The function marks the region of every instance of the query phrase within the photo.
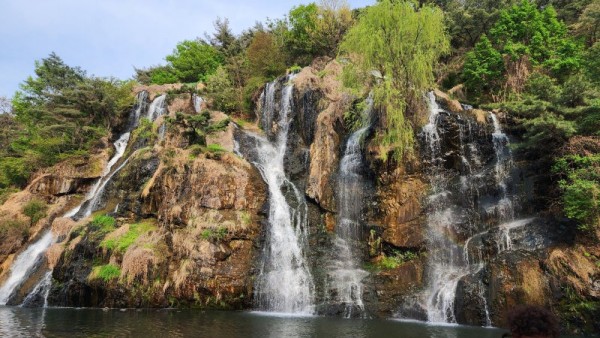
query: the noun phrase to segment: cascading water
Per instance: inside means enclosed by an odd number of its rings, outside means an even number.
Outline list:
[[[429,322],[456,322],[455,303],[458,283],[464,278],[477,275],[485,266],[488,258],[482,251],[483,239],[490,235],[490,230],[496,227],[500,229],[503,238],[498,239],[499,248],[510,249],[510,238],[506,239],[513,223],[514,211],[512,200],[509,194],[510,172],[512,165],[512,159],[507,136],[503,133],[495,115],[490,113],[493,129],[491,134],[468,118],[446,112],[438,106],[433,93],[429,93],[429,123],[423,128],[422,137],[426,161],[430,163],[429,172],[431,193],[428,199],[429,212],[427,221],[428,257],[427,275],[428,285],[424,293],[423,305]],[[482,315],[486,325],[490,325],[490,317],[485,296],[485,285],[480,282],[477,286],[475,296],[482,298]]]
[[[428,217],[428,223],[429,259],[428,276],[429,284],[426,293],[425,308],[427,312],[428,321],[437,322],[455,322],[454,301],[457,284],[462,277],[469,273],[469,267],[462,248],[447,235],[460,220],[452,201],[452,192],[442,169],[441,139],[438,130],[438,116],[444,111],[438,106],[433,93],[428,93],[430,114],[428,123],[422,130],[431,160],[431,185],[432,193],[429,198],[430,211]]]
[[[194,110],[196,113],[200,113],[201,111],[203,101],[204,102],[203,98],[197,95],[198,94],[193,94],[192,97],[192,99]]]
[[[106,186],[112,179],[128,162],[129,158],[125,159],[115,170],[111,170],[115,164],[121,160],[128,146],[131,132],[137,125],[139,121],[135,120],[114,144],[115,148],[115,154],[108,163],[100,179],[95,184],[86,197],[85,201],[73,210],[68,213],[64,216],[79,219],[87,217],[100,207]],[[166,93],[155,98],[149,106],[146,117],[151,121],[155,120],[159,117],[165,114],[166,109],[165,105]],[[144,101],[137,103],[134,113],[135,116],[141,116],[141,109],[147,106]],[[164,122],[159,131],[164,137],[165,127]],[[147,94],[137,96],[143,100],[147,99]]]
[[[113,167],[123,156],[127,147],[131,132],[138,125],[138,119],[146,106],[147,92],[143,91],[137,94],[137,100],[135,108],[132,114],[135,117],[129,121],[127,129],[114,143],[115,153],[109,161],[103,171],[101,176],[93,186],[82,202],[77,206],[62,216],[79,219],[90,215],[95,209],[106,185],[119,170],[127,163],[127,158],[116,170],[111,171]],[[0,289],[0,305],[6,304],[15,293],[34,273],[43,267],[47,269],[44,260],[44,256],[49,247],[55,243],[57,239],[49,230],[34,243],[29,246],[26,250],[19,254],[11,266],[9,276]],[[44,306],[46,303],[46,299],[51,282],[51,271],[47,271],[42,278],[24,300],[25,305],[32,303],[35,298],[39,296],[44,297]]]
[[[0,305],[6,305],[10,298],[19,286],[21,286],[40,262],[40,258],[54,242],[54,237],[51,231],[47,231],[40,239],[28,247],[27,249],[17,256],[10,268],[10,274],[8,278],[4,283],[0,289]]]
[[[496,211],[499,219],[504,222],[514,219],[514,209],[512,201],[509,197],[507,191],[507,183],[512,165],[512,156],[509,146],[508,148],[509,142],[507,135],[503,133],[499,122],[496,115],[493,113],[489,113],[493,123],[494,130],[492,135],[495,154],[496,154],[496,163],[494,168],[496,183],[500,190],[501,198],[496,207]]]
[[[269,223],[259,276],[256,282],[256,301],[259,309],[264,311],[300,314],[312,314],[314,310],[314,288],[313,279],[306,262],[304,250],[307,240],[307,207],[304,196],[286,176],[284,168],[284,157],[286,152],[288,133],[291,121],[292,103],[293,77],[288,77],[288,83],[281,89],[281,109],[277,112],[275,103],[276,83],[269,83],[266,87],[263,96],[262,116],[272,122],[275,113],[279,114],[277,133],[273,143],[261,136],[252,135],[256,140],[256,147],[257,158],[254,164],[258,169],[268,186],[269,194]],[[286,191],[289,197],[294,203],[293,208],[286,199]],[[264,125],[270,127],[271,123]]]
[[[334,247],[335,253],[329,268],[329,291],[335,303],[341,304],[344,308],[344,316],[348,318],[364,311],[363,297],[363,287],[362,280],[369,274],[360,267],[356,253],[360,251],[360,242],[362,235],[360,222],[362,211],[363,188],[361,171],[363,164],[363,159],[361,143],[370,127],[370,118],[373,105],[373,98],[370,94],[366,102],[368,107],[363,111],[362,124],[360,129],[351,134],[347,142],[345,151],[340,163],[340,168],[338,182],[338,219],[335,231]]]

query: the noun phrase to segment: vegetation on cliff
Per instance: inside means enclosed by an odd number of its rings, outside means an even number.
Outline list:
[[[9,190],[14,187],[23,188],[33,172],[69,158],[87,156],[92,148],[99,146],[102,138],[108,136],[112,128],[122,122],[133,103],[132,82],[125,82],[113,79],[107,79],[87,76],[81,68],[68,66],[53,52],[48,57],[36,62],[35,69],[36,76],[26,79],[12,100],[12,113],[2,115],[6,135],[0,141],[0,192]]]

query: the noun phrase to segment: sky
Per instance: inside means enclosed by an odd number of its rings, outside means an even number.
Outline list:
[[[294,6],[311,2],[310,0],[108,0],[0,0],[0,96],[12,97],[21,82],[33,73],[34,61],[42,59],[54,51],[70,66],[79,66],[91,75],[106,77],[113,76],[122,79],[130,78],[134,72],[134,67],[141,68],[165,63],[164,57],[171,53],[178,41],[204,36],[204,32],[213,33],[213,21],[218,17],[228,18],[233,31],[238,33],[260,21],[264,22],[266,18],[281,18]],[[347,0],[352,8],[362,7],[374,3],[376,0]]]

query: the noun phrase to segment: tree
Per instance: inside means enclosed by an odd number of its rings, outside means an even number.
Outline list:
[[[590,46],[594,45],[600,38],[600,0],[593,0],[585,9],[582,14],[577,21],[573,26],[575,33],[580,36],[585,38],[587,45]]]
[[[285,63],[284,54],[276,43],[273,34],[265,32],[257,32],[251,42],[247,50],[247,55],[252,76],[257,76],[265,78],[265,80],[270,80],[284,72],[286,68]]]
[[[315,41],[311,38],[311,34],[315,31],[317,23],[318,13],[318,6],[314,3],[309,3],[311,4],[298,6],[291,9],[288,16],[287,26],[287,30],[284,35],[285,39],[285,45],[286,49],[297,62],[304,64],[310,63],[314,56],[314,45]]]
[[[236,36],[233,33],[229,25],[229,21],[226,17],[225,19],[218,18],[213,24],[215,31],[211,36],[207,36],[211,45],[221,54],[224,59],[232,57],[237,55],[242,52],[242,47]]]
[[[502,56],[492,45],[490,41],[485,34],[475,46],[473,50],[467,53],[463,69],[463,76],[466,86],[471,94],[478,96],[485,92],[490,92],[498,89],[501,77],[504,71],[504,62]]]
[[[499,19],[490,31],[491,40],[501,53],[510,57],[510,61],[518,61],[525,57],[535,66],[539,65],[547,66],[558,76],[565,76],[578,68],[580,64],[579,55],[579,46],[567,36],[567,29],[565,24],[557,19],[556,12],[552,6],[548,6],[541,11],[529,0],[523,0],[519,4],[502,11]]]
[[[375,102],[383,114],[382,118],[386,131],[380,143],[382,150],[381,154],[385,159],[390,151],[396,159],[411,153],[414,142],[414,136],[408,108],[416,106],[421,101],[424,91],[433,85],[433,71],[440,56],[449,51],[449,40],[445,31],[443,13],[439,8],[427,5],[417,9],[412,2],[383,0],[375,5],[367,8],[354,26],[349,30],[340,47],[342,51],[352,58],[360,70],[364,72],[378,71],[383,78],[374,88]]]
[[[582,65],[580,45],[568,36],[566,25],[557,19],[556,12],[551,5],[540,11],[535,4],[528,0],[523,0],[518,4],[501,11],[498,20],[490,30],[490,39],[483,35],[474,50],[467,54],[463,71],[463,76],[469,92],[478,96],[485,91],[503,91],[504,95],[511,92],[521,93],[529,75],[535,68],[544,69],[555,77],[563,80],[576,73]],[[500,66],[498,54],[500,54],[505,65]],[[504,82],[501,86],[500,79]]]
[[[179,81],[184,82],[195,82],[205,80],[207,76],[215,72],[218,67],[223,63],[223,58],[214,47],[201,40],[187,40],[178,43],[172,54],[167,56],[166,59],[173,68],[173,72]]]
[[[83,156],[99,143],[99,139],[106,136],[112,127],[123,121],[124,115],[133,105],[132,82],[124,82],[113,79],[105,79],[86,76],[80,68],[67,66],[56,54],[52,53],[49,57],[36,62],[35,77],[29,77],[21,86],[21,90],[15,93],[12,102],[14,117],[7,121],[9,130],[5,131],[5,135],[9,135],[7,139],[0,140],[2,147],[0,151],[0,188],[25,185],[32,171],[48,166],[71,156]]]
[[[213,108],[225,112],[233,112],[236,107],[236,97],[233,85],[225,68],[221,66],[212,74],[207,77],[206,84],[207,94],[212,100]]]

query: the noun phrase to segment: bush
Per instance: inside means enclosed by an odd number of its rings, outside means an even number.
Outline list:
[[[563,192],[562,196],[563,208],[566,216],[579,222],[579,228],[582,230],[590,230],[595,228],[600,220],[600,154],[588,155],[590,156],[574,155],[569,155],[559,158],[553,166],[553,172],[563,178],[559,181],[559,185]]]
[[[30,224],[33,225],[46,216],[47,206],[45,202],[35,199],[34,199],[25,204],[22,210],[23,214],[24,214],[30,218]]]
[[[25,238],[29,236],[29,228],[27,224],[21,221],[17,220],[7,220],[0,222],[0,238],[4,238],[7,236],[14,236],[15,233],[21,237]]]
[[[544,74],[538,73],[533,73],[528,79],[525,85],[525,92],[541,100],[552,102],[556,102],[561,94],[561,90],[554,79]]]
[[[378,266],[383,269],[394,269],[402,265],[407,262],[418,258],[418,254],[414,252],[410,251],[401,252],[397,251],[394,251],[392,256],[385,256],[378,262]]]

